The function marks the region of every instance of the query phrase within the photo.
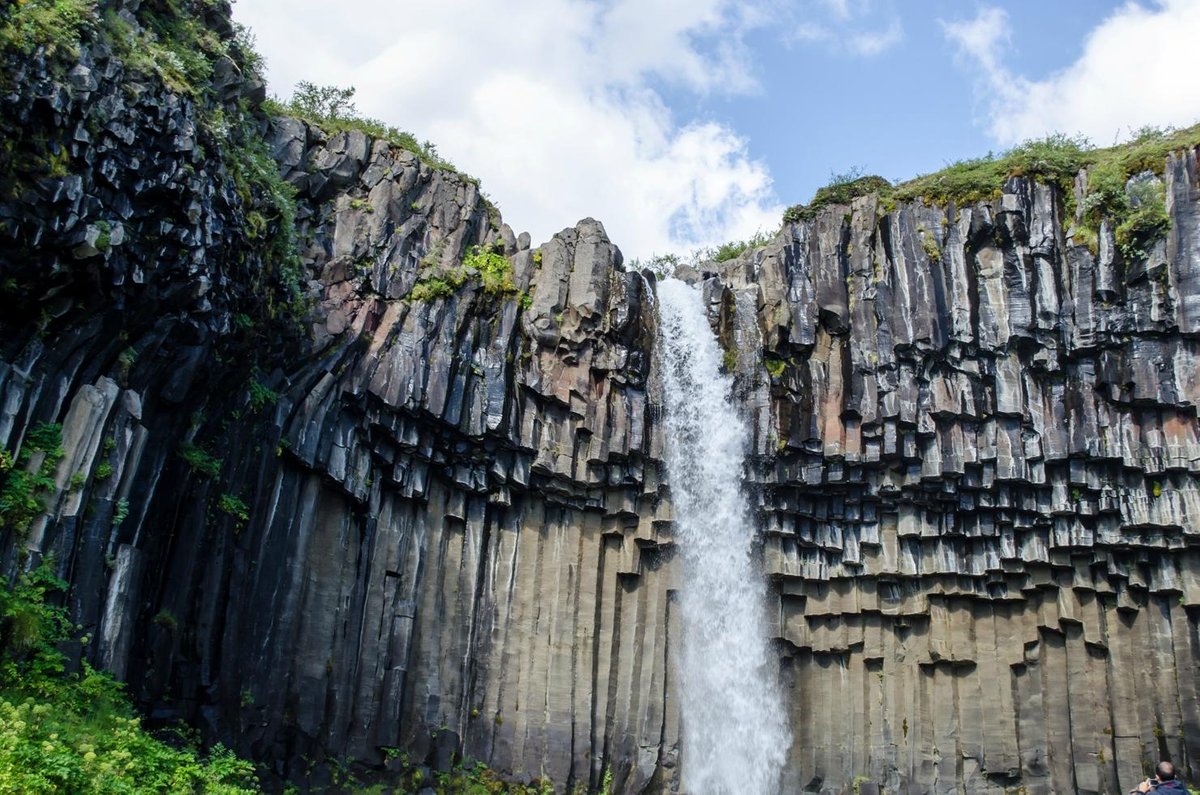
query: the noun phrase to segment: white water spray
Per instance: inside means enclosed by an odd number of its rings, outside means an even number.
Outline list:
[[[682,619],[682,648],[678,668],[683,738],[683,785],[691,795],[771,795],[779,791],[779,778],[791,740],[777,683],[777,667],[769,650],[765,618],[766,580],[753,555],[754,532],[742,490],[744,451],[747,429],[730,397],[732,379],[719,371],[723,357],[706,316],[700,292],[678,281],[668,279],[658,286],[660,313],[659,349],[663,365],[667,468],[683,567],[679,592]]]

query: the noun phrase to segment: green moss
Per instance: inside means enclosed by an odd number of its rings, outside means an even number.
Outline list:
[[[723,351],[723,367],[726,372],[733,372],[736,368],[738,356],[737,351],[732,348],[728,348]]]
[[[278,400],[278,394],[273,390],[265,386],[256,379],[251,379],[248,388],[248,401],[250,409],[255,412],[260,411],[269,405],[274,405]]]
[[[885,179],[859,176],[857,172],[834,177],[829,185],[819,190],[808,205],[795,205],[784,214],[785,223],[811,220],[819,210],[831,204],[843,204],[864,193],[879,192],[881,209],[889,213],[902,202],[923,201],[935,205],[966,204],[997,199],[1010,178],[1025,176],[1057,187],[1064,203],[1064,214],[1069,218],[1076,215],[1074,183],[1077,173],[1086,168],[1088,176],[1077,219],[1071,229],[1073,242],[1098,252],[1100,222],[1106,218],[1113,227],[1117,245],[1126,259],[1142,259],[1170,227],[1162,184],[1150,179],[1132,180],[1143,173],[1162,177],[1168,153],[1200,147],[1200,124],[1183,129],[1144,128],[1128,143],[1106,148],[1090,148],[1085,140],[1059,135],[1028,141],[1004,153],[957,162],[944,169],[890,187]],[[933,260],[932,240],[922,241]]]
[[[177,631],[178,627],[178,619],[170,610],[163,608],[153,617],[153,623],[164,628],[173,633]]]
[[[786,362],[782,359],[769,354],[764,356],[763,362],[765,367],[772,378],[779,378],[784,374],[786,367]]]
[[[409,294],[409,298],[414,301],[425,302],[448,297],[452,294],[467,281],[467,275],[464,269],[459,268],[447,272],[442,276],[433,276],[427,277],[417,282]]]

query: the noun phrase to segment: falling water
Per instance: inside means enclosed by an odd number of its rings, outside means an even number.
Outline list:
[[[666,460],[683,569],[680,584],[682,647],[678,669],[683,738],[683,784],[692,795],[763,795],[779,792],[779,779],[790,739],[767,638],[765,615],[766,579],[753,554],[754,531],[742,490],[744,451],[747,429],[730,397],[732,378],[721,373],[722,352],[709,325],[700,293],[682,282],[668,279],[659,285],[660,320],[659,349],[662,357],[667,439]]]

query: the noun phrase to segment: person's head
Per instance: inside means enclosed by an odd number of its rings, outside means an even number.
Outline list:
[[[1168,761],[1161,761],[1156,768],[1156,776],[1161,781],[1169,781],[1175,779],[1175,769],[1173,764]]]

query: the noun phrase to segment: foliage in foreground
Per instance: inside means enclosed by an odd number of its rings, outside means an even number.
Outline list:
[[[64,609],[47,603],[46,596],[67,586],[51,574],[51,566],[44,562],[39,568],[19,576],[14,585],[0,588],[0,793],[135,793],[198,792],[231,795],[259,792],[253,766],[219,746],[203,757],[183,731],[171,731],[156,735],[145,731],[118,682],[84,663],[81,673],[68,672],[64,655],[54,645],[68,638],[72,629]]]

